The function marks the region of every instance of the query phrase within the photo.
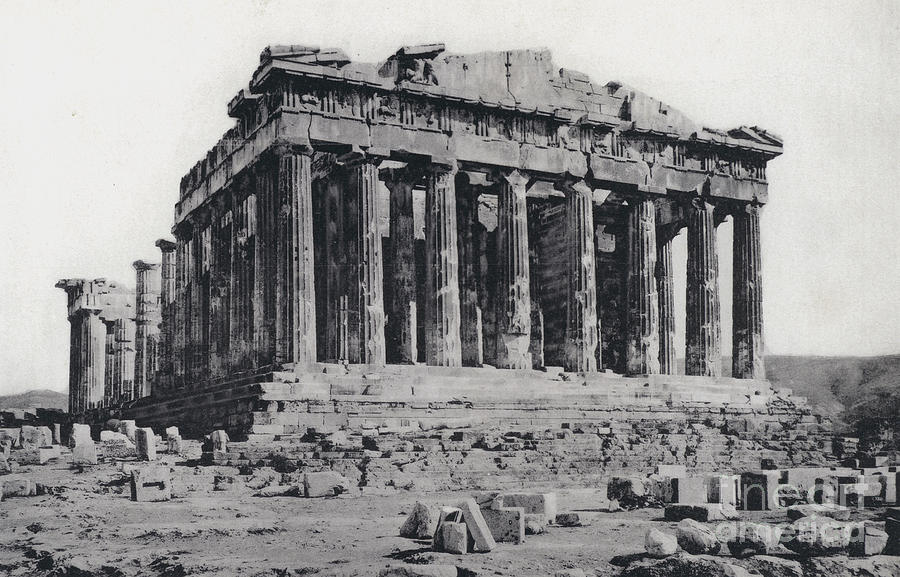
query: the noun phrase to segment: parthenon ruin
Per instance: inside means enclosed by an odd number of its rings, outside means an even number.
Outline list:
[[[227,106],[236,124],[182,180],[173,226],[174,242],[160,239],[161,265],[136,262],[137,288],[134,294],[102,280],[64,280],[72,326],[71,412],[116,408],[149,420],[173,413],[231,429],[251,428],[266,381],[298,383],[287,398],[311,398],[302,385],[339,370],[365,380],[419,382],[451,374],[495,380],[490,368],[516,371],[514,379],[538,379],[541,373],[592,375],[613,373],[673,390],[684,378],[662,379],[676,371],[672,239],[687,229],[687,269],[685,374],[756,395],[764,386],[759,217],[768,196],[765,165],[783,152],[781,139],[763,129],[744,126],[725,131],[706,128],[659,101],[619,83],[596,84],[579,72],[555,67],[547,50],[523,50],[457,55],[435,44],[403,47],[381,64],[353,63],[342,51],[292,45],[266,47],[249,84]],[[732,380],[722,378],[717,226],[730,216],[734,224]],[[455,367],[481,368],[481,372],[447,373]]]

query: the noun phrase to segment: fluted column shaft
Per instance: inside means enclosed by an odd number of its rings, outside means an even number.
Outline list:
[[[80,410],[84,411],[89,408],[99,406],[104,399],[105,381],[106,337],[106,327],[100,317],[101,310],[97,309],[82,309],[84,317],[82,323],[82,365],[83,369],[81,386],[83,394]]]
[[[478,189],[469,184],[467,176],[458,176],[456,180],[457,194],[458,243],[460,286],[461,346],[462,362],[464,366],[483,366],[483,334],[481,308],[479,301],[480,265],[480,248],[478,210]]]
[[[461,366],[460,309],[458,274],[457,219],[455,190],[455,169],[434,165],[427,178],[425,215],[426,225],[425,261],[426,267],[426,300],[425,304],[426,324],[426,364],[436,366]]]
[[[316,344],[313,235],[312,219],[311,160],[309,154],[288,150],[280,152],[278,159],[279,236],[277,244],[276,303],[276,362],[281,363],[294,363],[298,368],[316,361]]]
[[[384,181],[390,192],[390,247],[392,267],[391,285],[392,289],[388,317],[387,337],[388,359],[391,363],[402,364],[414,364],[417,359],[417,298],[413,190],[416,183],[422,179],[422,172],[408,167],[403,169],[386,173]]]
[[[566,371],[591,372],[597,370],[596,351],[599,341],[599,331],[597,311],[596,278],[594,244],[594,228],[592,190],[583,182],[577,182],[566,191],[566,236],[568,276],[565,356]]]
[[[686,375],[721,376],[721,337],[717,247],[713,205],[698,197],[688,206],[688,235],[686,319]]]
[[[655,275],[657,254],[655,206],[651,199],[643,198],[634,198],[629,205],[628,244],[627,297],[628,301],[627,320],[626,369],[629,374],[656,374],[660,373],[659,352],[659,307]]]
[[[674,279],[672,257],[672,238],[669,234],[658,238],[657,249],[656,278],[659,307],[659,362],[661,374],[675,374],[677,370],[675,343]]]
[[[755,204],[749,204],[734,214],[733,251],[733,361],[732,373],[735,378],[765,379],[762,306],[762,284],[759,215],[761,206]]]
[[[531,336],[531,304],[526,193],[527,177],[516,170],[501,178],[498,199],[497,251],[498,257],[498,298],[497,365],[501,368],[530,369],[532,365],[529,351]]]
[[[161,252],[160,276],[161,280],[160,291],[160,310],[161,316],[159,326],[159,349],[157,373],[157,383],[162,388],[171,388],[171,380],[173,373],[173,356],[174,352],[173,343],[174,337],[176,281],[176,244],[164,239],[160,239],[155,243]]]
[[[159,327],[158,323],[159,313],[159,265],[137,261],[133,265],[136,272],[136,314],[135,357],[134,398],[140,398],[151,395],[152,380],[155,374]]]

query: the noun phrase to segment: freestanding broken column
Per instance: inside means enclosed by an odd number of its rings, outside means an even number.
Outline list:
[[[655,276],[657,250],[655,208],[654,202],[648,198],[633,198],[629,205],[628,228],[628,255],[627,288],[628,315],[627,324],[626,365],[628,374],[656,374],[660,373],[659,350],[659,306]]]
[[[568,280],[565,353],[566,371],[589,372],[597,370],[596,354],[599,338],[599,329],[597,320],[596,279],[594,247],[593,198],[593,191],[583,180],[570,185],[566,191],[566,238],[568,269]]]
[[[742,207],[733,214],[734,221],[733,244],[733,361],[732,376],[738,378],[765,379],[763,336],[761,259],[759,219],[760,205],[751,203]]]
[[[461,366],[460,311],[458,272],[457,222],[455,191],[455,164],[450,166],[433,164],[427,179],[425,212],[426,236],[425,254],[426,296],[425,309],[426,319],[426,361],[427,365],[455,367]]]
[[[716,229],[714,221],[714,206],[703,198],[694,198],[689,204],[687,210],[687,285],[686,308],[686,375],[721,376],[721,337],[718,274],[718,257],[716,245]]]
[[[390,193],[390,249],[392,266],[391,295],[387,324],[387,356],[389,362],[400,364],[414,364],[417,359],[417,301],[413,191],[414,187],[422,178],[422,172],[414,167],[409,166],[399,169],[387,169],[382,172],[382,177]]]
[[[674,279],[672,257],[672,242],[674,235],[667,231],[660,231],[657,236],[657,249],[656,278],[659,307],[659,362],[661,374],[675,374],[677,370],[675,344]]]
[[[529,351],[531,336],[531,309],[526,192],[528,177],[517,170],[501,177],[498,198],[497,254],[498,258],[498,295],[497,366],[503,368],[531,369],[531,359]]]
[[[173,373],[173,348],[176,299],[176,243],[165,239],[160,239],[155,243],[161,252],[160,279],[160,311],[161,315],[158,346],[159,352],[158,359],[156,383],[163,388],[171,388]]]
[[[136,299],[135,366],[134,393],[133,398],[142,398],[150,395],[152,383],[157,367],[157,362],[160,312],[159,307],[159,264],[136,261],[132,264],[136,272]]]

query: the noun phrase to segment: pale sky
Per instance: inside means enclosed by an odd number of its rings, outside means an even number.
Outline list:
[[[900,353],[900,242],[897,231],[900,205],[900,1],[787,2],[549,2],[348,2],[154,3],[140,6],[114,2],[0,2],[0,252],[0,395],[33,388],[67,389],[69,331],[64,293],[53,285],[63,277],[105,277],[134,286],[133,260],[159,258],[154,240],[169,235],[180,179],[231,125],[225,104],[247,83],[266,44],[291,43],[341,48],[354,60],[380,62],[402,45],[441,42],[456,53],[541,47],[550,48],[556,65],[588,73],[595,83],[619,80],[660,99],[707,126],[726,129],[743,124],[758,125],[784,137],[785,153],[768,167],[770,202],[762,215],[765,335],[770,354],[864,355]],[[719,227],[724,351],[730,355],[731,259],[729,222]],[[675,257],[684,275],[684,237],[680,237]],[[683,280],[676,303],[683,308]]]

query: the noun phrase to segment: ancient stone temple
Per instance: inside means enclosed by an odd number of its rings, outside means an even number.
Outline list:
[[[583,74],[555,66],[548,51],[525,50],[457,55],[438,44],[404,47],[378,65],[352,62],[342,51],[300,46],[266,47],[249,84],[227,106],[236,124],[183,179],[175,210],[174,241],[160,240],[161,266],[139,263],[134,337],[136,344],[133,402],[122,405],[122,414],[148,423],[228,429],[233,434],[268,435],[301,432],[305,427],[354,426],[370,420],[402,427],[427,418],[553,419],[557,417],[515,412],[517,406],[607,411],[632,404],[764,405],[773,393],[764,379],[759,217],[768,196],[766,164],[782,152],[781,139],[756,126],[715,131],[691,120],[673,108],[621,83],[596,84]],[[686,351],[675,351],[672,240],[681,233],[687,237]],[[722,377],[719,283],[734,283],[732,378]],[[716,226],[733,218],[733,279],[719,279]],[[458,400],[498,412],[459,414]],[[69,288],[74,352],[84,341],[75,339],[75,291]],[[80,386],[88,361],[73,362],[73,385]],[[686,375],[674,375],[680,354],[686,359]]]

